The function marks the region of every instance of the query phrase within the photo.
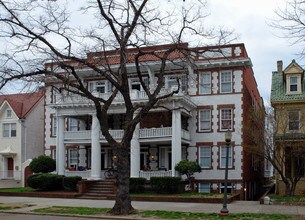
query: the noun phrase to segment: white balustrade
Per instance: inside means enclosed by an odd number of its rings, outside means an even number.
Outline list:
[[[162,137],[167,137],[172,135],[172,127],[162,127],[160,128],[146,128],[140,129],[140,138],[145,138]]]
[[[170,170],[168,171],[139,171],[139,177],[146,178],[148,180],[150,180],[151,177],[165,177],[172,176],[172,171]]]
[[[91,170],[79,171],[70,171],[66,170],[65,172],[65,176],[79,176],[83,178],[81,179],[87,179],[91,177]]]
[[[162,127],[160,128],[146,128],[140,129],[139,134],[139,138],[154,138],[171,137],[172,135],[172,127]],[[67,140],[90,140],[91,138],[91,130],[82,130],[78,131],[65,131],[64,134],[64,139]],[[124,132],[123,130],[109,130],[110,133],[114,139],[119,140],[123,138]],[[182,138],[186,140],[190,140],[190,135],[189,131],[183,130],[182,131]],[[105,138],[101,133],[101,140],[105,140]]]

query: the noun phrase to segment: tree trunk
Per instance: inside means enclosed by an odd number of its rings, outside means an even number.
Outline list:
[[[117,188],[115,204],[113,208],[111,209],[110,213],[116,215],[124,215],[132,213],[134,209],[131,204],[131,202],[129,194],[129,184],[130,170],[129,153],[130,149],[126,145],[121,148],[116,149],[115,148],[114,153],[117,157],[117,171],[116,180]]]

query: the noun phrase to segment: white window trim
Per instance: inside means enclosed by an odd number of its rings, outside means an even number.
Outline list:
[[[69,118],[68,125],[68,131],[78,131],[79,129],[79,124],[78,119],[74,118]],[[72,128],[76,128],[76,130],[72,129]],[[76,123],[76,125],[75,125],[72,123]],[[73,127],[71,126],[73,125]]]
[[[211,183],[209,182],[207,183],[199,183],[199,188],[198,186],[199,190],[198,188],[199,192],[200,193],[210,193],[211,191]],[[200,190],[204,188],[200,186],[203,185],[205,185],[210,186],[203,189],[208,189],[208,191],[202,191]]]
[[[17,123],[3,123],[2,126],[2,137],[5,138],[16,138],[17,136]],[[5,136],[4,133],[4,127],[5,125],[9,125],[9,127],[8,132],[9,130],[8,136]],[[16,135],[12,136],[12,130],[13,132],[12,125],[15,125],[15,134]]]
[[[12,118],[13,114],[13,111],[11,109],[7,109],[6,112],[6,118]],[[10,112],[10,113],[9,114],[9,112]]]
[[[77,168],[78,162],[78,158],[79,160],[78,155],[78,149],[76,148],[71,148],[69,149],[68,150],[68,167],[71,168]],[[71,158],[71,151],[75,151],[77,155],[76,156]],[[76,160],[76,162],[72,162],[72,160]]]
[[[233,128],[233,108],[223,108],[221,109],[220,110],[220,129],[221,131],[225,131],[229,129],[232,130]],[[222,117],[223,113],[222,111],[225,110],[231,110],[231,115],[230,122],[231,120],[230,127],[228,128],[223,128],[222,125],[223,118]],[[227,120],[229,119],[225,119],[223,120]]]
[[[58,128],[57,129],[58,123],[57,122],[57,118],[54,114],[51,119],[51,123],[52,129],[51,127],[52,131],[52,137],[56,137],[57,136],[57,132]]]
[[[211,94],[211,72],[202,72],[201,74],[200,72],[199,78],[200,76],[199,83],[200,83],[199,88],[199,94]],[[208,75],[209,77],[209,82],[205,83],[204,81],[203,83],[203,75]],[[204,88],[207,87],[209,91],[208,92],[204,92]]]
[[[226,155],[225,155],[223,156],[222,153],[223,149],[222,151],[223,148],[225,153],[226,154],[226,150],[227,146],[225,144],[224,146],[220,146],[220,150],[219,155],[220,156],[219,161],[220,164],[219,165],[220,168],[223,169],[227,166],[226,165],[225,162],[223,165],[222,162],[222,158],[224,157],[225,159],[226,157]],[[229,153],[228,157],[229,161],[228,166],[229,169],[233,168],[233,147],[231,144],[229,147]],[[231,161],[231,166],[230,163],[230,159]]]
[[[199,110],[199,131],[204,132],[211,131],[212,127],[211,123],[212,115],[212,110],[210,109],[203,109]],[[204,111],[209,111],[209,120],[206,119],[202,119],[201,116],[201,112],[203,112]],[[209,129],[206,129],[202,128],[201,124],[202,120],[204,122],[209,122]]]
[[[233,75],[232,71],[221,71],[220,74],[220,79],[219,77],[220,83],[220,93],[225,93],[223,94],[228,93],[232,93],[233,89]],[[230,91],[222,91],[223,87],[222,89],[222,84],[225,83],[230,83],[228,82],[222,82],[222,74],[224,73],[230,73],[231,78],[230,85]]]
[[[200,150],[199,155],[199,161],[201,168],[205,169],[209,168],[208,169],[212,167],[212,147],[210,146],[200,146],[199,149]],[[204,155],[203,157],[201,154],[202,147],[203,148],[209,148],[210,155],[208,156]],[[209,159],[210,166],[202,166],[201,163],[201,158],[205,159]]]

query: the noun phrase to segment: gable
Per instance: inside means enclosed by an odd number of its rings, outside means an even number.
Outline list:
[[[4,101],[0,107],[0,120],[14,119],[18,119],[18,118],[16,114],[12,108],[7,101]],[[11,117],[7,117],[7,110],[11,110],[12,111],[11,113]]]

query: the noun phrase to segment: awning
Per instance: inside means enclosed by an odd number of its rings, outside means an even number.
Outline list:
[[[11,147],[7,147],[5,150],[1,151],[0,150],[0,155],[7,156],[15,156],[17,153],[12,150]]]

